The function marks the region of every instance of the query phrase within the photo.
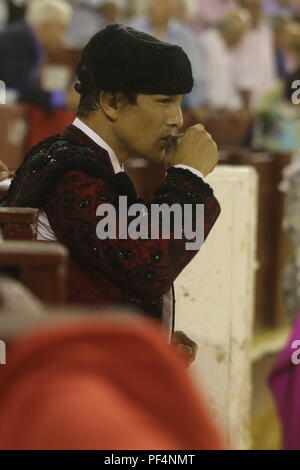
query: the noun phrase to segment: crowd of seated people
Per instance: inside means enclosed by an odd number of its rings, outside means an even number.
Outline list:
[[[8,106],[22,105],[27,109],[28,131],[23,153],[45,137],[63,132],[64,128],[73,121],[79,100],[73,88],[75,76],[65,83],[63,88],[48,88],[42,83],[43,71],[48,60],[58,57],[61,51],[75,50],[80,52],[92,35],[109,24],[122,23],[155,36],[164,41],[181,46],[190,57],[195,83],[194,90],[183,99],[183,111],[188,122],[205,122],[213,117],[231,120],[234,124],[249,121],[249,133],[239,144],[274,151],[288,151],[293,153],[292,173],[287,172],[289,203],[286,213],[287,224],[296,241],[295,253],[299,253],[300,239],[300,224],[292,217],[299,206],[299,137],[297,125],[300,115],[297,107],[292,103],[293,83],[300,78],[300,6],[297,0],[60,0],[22,0],[0,0],[0,79],[6,86]],[[79,331],[67,325],[62,333],[60,329],[33,336],[32,340],[21,339],[12,349],[11,384],[4,373],[0,375],[2,418],[0,429],[0,448],[104,448],[108,446],[132,449],[136,446],[154,448],[202,448],[219,449],[225,447],[204,408],[177,362],[149,326],[149,335],[142,333],[143,349],[134,346],[140,342],[140,337],[129,330],[117,331],[116,338],[106,347],[107,335],[115,335],[115,331],[107,333],[102,325],[86,326]],[[157,394],[142,405],[148,413],[146,426],[137,409],[131,409],[116,384],[123,380],[125,389],[131,380],[122,376],[120,368],[113,368],[115,351],[124,356],[124,364],[142,389],[134,389],[134,401],[146,396],[147,380],[141,386],[141,363],[133,361],[142,351],[153,366],[153,380],[168,372],[164,388],[153,392]],[[31,357],[37,357],[37,352],[45,354],[45,366],[51,370],[53,365],[46,350],[60,358],[65,352],[61,339],[63,333],[68,338],[70,348],[56,376],[50,374],[43,387],[53,390],[45,403],[35,388],[32,396],[30,376],[25,374],[27,368],[37,381],[44,381],[43,370],[36,364],[29,366]],[[26,409],[33,396],[37,404],[29,406],[31,415],[36,417],[35,425],[27,436],[19,436],[17,430],[21,421],[26,422]],[[80,369],[72,370],[73,361],[78,359],[78,350],[86,340],[91,348],[81,358],[83,368],[90,371],[88,381]],[[293,259],[286,282],[291,286],[298,275],[300,263],[299,257]],[[289,289],[289,296],[293,296],[294,310],[300,307],[300,294]],[[21,386],[28,390],[28,396],[11,395],[11,390]],[[127,420],[119,419],[123,414],[134,423],[130,435],[123,428]],[[7,166],[0,161],[0,181],[8,178]],[[163,403],[167,404],[172,391],[176,392],[167,413],[163,413]],[[174,420],[175,408],[184,400],[186,405]],[[71,401],[58,391],[63,387],[70,392]],[[61,410],[61,415],[50,416],[51,407]],[[23,375],[14,375],[20,364],[25,367]],[[78,384],[81,393],[72,395],[73,384]],[[193,421],[194,431],[189,434],[188,418]],[[126,348],[132,339],[130,335],[134,336],[132,350]],[[120,405],[120,416],[115,412],[116,402]],[[45,433],[45,423],[50,423],[49,434]],[[79,414],[83,422],[83,428],[77,424]],[[21,410],[18,417],[16,411],[11,421],[12,410]],[[107,439],[107,426],[111,427],[109,436],[114,439]],[[102,405],[109,396],[108,408]],[[165,435],[159,434],[166,423]],[[97,403],[100,392],[103,402]],[[103,360],[108,351],[109,361]],[[112,347],[113,341],[117,343],[116,350]],[[164,399],[160,404],[158,396]],[[123,335],[123,343],[118,342]]]
[[[142,0],[138,2],[127,0],[106,1],[102,0],[66,0],[60,4],[60,15],[48,13],[47,22],[40,11],[36,16],[32,5],[37,2],[30,0],[16,1],[1,2],[0,21],[2,32],[0,38],[0,56],[1,60],[0,77],[6,84],[7,88],[15,91],[17,101],[29,102],[48,110],[66,107],[69,102],[60,90],[54,90],[51,95],[41,88],[37,91],[41,69],[49,52],[57,53],[59,48],[66,47],[80,50],[94,33],[111,23],[124,23],[153,34],[160,38],[185,48],[192,63],[195,85],[191,94],[185,98],[184,109],[195,113],[198,118],[202,117],[201,111],[224,111],[250,109],[253,113],[258,108],[262,97],[282,78],[297,69],[297,59],[292,47],[297,38],[299,6],[294,1],[242,0],[227,0],[206,2],[199,0],[169,0],[165,2],[158,2],[154,0]],[[226,103],[220,97],[226,95]]]

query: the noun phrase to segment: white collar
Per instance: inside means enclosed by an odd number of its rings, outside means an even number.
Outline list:
[[[107,151],[108,153],[115,173],[119,173],[119,172],[123,171],[123,169],[120,164],[118,160],[116,155],[110,146],[97,134],[88,126],[78,118],[76,117],[72,124],[74,126],[81,130],[84,133],[99,146]]]

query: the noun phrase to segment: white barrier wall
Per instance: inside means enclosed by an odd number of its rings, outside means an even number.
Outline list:
[[[206,394],[208,403],[218,425],[225,435],[228,445],[234,449],[246,449],[249,445],[249,423],[251,398],[250,363],[250,344],[252,336],[252,324],[254,305],[254,286],[256,251],[257,191],[257,173],[252,167],[220,165],[206,180],[213,188],[222,208],[222,213],[200,252],[178,278],[175,284],[176,294],[176,329],[181,330],[197,342],[199,348],[197,358],[191,369]]]

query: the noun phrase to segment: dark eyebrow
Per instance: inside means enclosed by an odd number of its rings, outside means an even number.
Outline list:
[[[172,100],[173,99],[177,99],[178,96],[181,96],[179,95],[157,95],[155,99],[168,99]]]

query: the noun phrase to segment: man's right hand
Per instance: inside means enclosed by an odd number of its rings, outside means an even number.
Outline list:
[[[0,162],[0,181],[2,181],[8,178],[9,176],[9,171],[6,165],[1,161]]]
[[[189,166],[201,172],[205,176],[213,171],[218,162],[219,159],[217,146],[209,133],[205,131],[204,125],[197,124],[187,129],[177,149],[171,157],[168,165],[173,166],[181,164]]]

